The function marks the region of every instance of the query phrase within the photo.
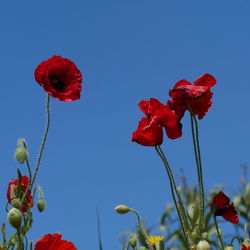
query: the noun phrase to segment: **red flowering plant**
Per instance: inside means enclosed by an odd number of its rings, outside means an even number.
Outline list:
[[[80,93],[82,89],[82,77],[81,73],[75,64],[71,60],[58,56],[54,56],[49,59],[39,64],[35,70],[35,79],[44,89],[47,94],[46,105],[47,121],[41,146],[36,163],[33,169],[29,161],[28,151],[26,141],[21,138],[18,141],[15,156],[16,160],[21,164],[26,164],[28,175],[23,175],[20,169],[17,169],[18,177],[9,181],[7,192],[7,199],[6,210],[8,213],[8,222],[16,231],[9,237],[8,241],[6,237],[5,224],[2,225],[2,237],[3,239],[0,245],[0,248],[5,250],[14,249],[22,250],[27,249],[33,249],[32,242],[28,243],[27,234],[32,227],[33,221],[33,216],[31,210],[35,204],[34,197],[37,190],[39,198],[36,204],[39,211],[42,212],[45,210],[46,204],[42,190],[40,186],[36,186],[36,179],[40,165],[50,125],[50,96],[64,102],[69,102],[74,101],[80,98]],[[77,249],[73,243],[61,239],[63,235],[57,234],[48,234],[39,239],[35,245],[35,250],[73,250]],[[13,207],[9,210],[9,206]]]
[[[211,249],[210,243],[204,239],[204,234],[208,228],[205,226],[208,219],[205,214],[208,204],[205,204],[205,199],[203,181],[201,152],[200,147],[198,122],[196,116],[200,121],[207,113],[212,105],[211,99],[213,95],[211,89],[216,83],[216,79],[211,75],[207,73],[196,79],[192,84],[184,79],[177,82],[169,92],[171,100],[166,100],[165,105],[154,98],[148,100],[142,100],[138,106],[145,115],[138,123],[138,128],[132,133],[132,141],[144,146],[154,146],[158,155],[162,160],[168,176],[172,195],[179,221],[182,234],[180,238],[182,239],[181,249]],[[181,120],[187,110],[190,114],[191,130],[198,181],[198,190],[192,204],[192,208],[194,216],[189,213],[190,208],[185,206],[187,203],[183,201],[183,197],[180,190],[177,188],[172,170],[166,156],[161,147],[163,140],[163,128],[169,139],[176,139],[182,136],[182,127]],[[224,250],[224,244],[221,237],[216,217],[221,216],[226,220],[234,224],[239,224],[239,218],[238,213],[234,205],[230,200],[223,192],[219,192],[213,199],[211,203],[211,211],[208,216],[213,215],[215,228],[217,232],[218,242],[218,249]],[[164,238],[160,236],[149,236],[141,221],[137,211],[125,205],[120,205],[115,208],[116,212],[123,214],[131,211],[137,215],[138,223],[138,232],[141,244],[148,249],[164,249]],[[132,235],[127,246],[135,247],[137,243],[135,235]],[[238,237],[239,243],[243,241]],[[236,238],[236,235],[231,242]]]
[[[198,115],[198,119],[202,119],[208,111],[212,104],[211,100],[212,94],[210,88],[216,84],[216,79],[210,74],[207,73],[197,79],[192,84],[186,80],[181,80],[176,83],[172,90],[169,91],[169,94],[172,99],[167,101],[165,106],[157,100],[153,98],[148,101],[144,100],[139,103],[139,107],[147,117],[140,119],[137,130],[132,134],[132,140],[144,146],[154,146],[158,154],[161,158],[163,162],[169,178],[172,195],[181,224],[183,236],[185,240],[185,247],[188,247],[189,243],[189,235],[193,229],[197,231],[197,238],[192,240],[196,245],[200,239],[203,232],[204,210],[204,194],[201,157],[199,144],[198,129],[198,124],[195,116]],[[182,136],[181,130],[182,126],[180,122],[186,110],[190,112],[192,134],[196,163],[199,188],[198,206],[200,215],[198,225],[194,228],[190,227],[182,199],[180,193],[177,189],[172,171],[165,155],[160,146],[163,141],[163,137],[162,128],[164,127],[169,138],[172,139],[176,139]]]

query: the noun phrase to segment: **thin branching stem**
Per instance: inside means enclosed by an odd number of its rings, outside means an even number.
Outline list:
[[[33,186],[38,172],[42,156],[43,152],[47,137],[50,125],[50,97],[51,96],[47,95],[46,105],[47,121],[43,138],[41,146],[36,165],[34,176],[32,180],[30,189],[32,189]]]

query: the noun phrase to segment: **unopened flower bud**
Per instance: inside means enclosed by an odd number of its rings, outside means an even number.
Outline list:
[[[11,205],[16,208],[19,209],[21,208],[21,203],[20,199],[15,199],[11,200]]]
[[[22,164],[27,160],[27,155],[28,157],[27,151],[23,146],[19,146],[16,150],[15,153],[15,157],[18,162]]]
[[[146,247],[143,246],[138,249],[140,250],[147,250]]]
[[[210,245],[207,241],[203,240],[199,242],[197,246],[197,250],[211,250],[211,246]]]
[[[20,212],[21,211],[15,208],[12,208],[8,213],[8,217],[7,215],[9,223],[15,228],[16,228],[16,229],[20,227],[22,222],[22,213]]]
[[[129,240],[129,245],[134,248],[136,247],[137,243],[136,237],[135,236],[131,236]]]
[[[119,205],[115,207],[115,210],[117,213],[124,214],[128,213],[130,210],[130,208],[128,206],[124,205]]]
[[[45,200],[41,199],[40,200],[39,199],[37,203],[37,207],[39,211],[39,212],[43,212],[45,210],[46,206],[46,204]]]
[[[227,247],[223,250],[234,250],[234,247],[231,245],[230,245],[226,246]]]

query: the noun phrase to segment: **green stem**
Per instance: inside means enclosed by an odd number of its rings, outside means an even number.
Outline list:
[[[204,211],[204,188],[203,181],[202,166],[201,155],[200,151],[199,138],[198,123],[195,116],[193,114],[193,118],[195,122],[196,128],[196,142],[198,153],[199,162],[200,174],[201,189],[202,193],[203,209]],[[203,215],[204,217],[204,214]]]
[[[138,225],[142,235],[147,245],[147,246],[150,250],[154,250],[152,246],[150,244],[148,236],[145,229],[144,228],[141,222],[141,219],[139,213],[135,210],[130,208],[130,211],[135,213],[137,217]]]
[[[213,216],[216,228],[218,240],[219,240],[221,246],[221,250],[225,249],[224,248],[224,245],[222,239],[221,240],[221,235],[219,231],[218,225],[217,222],[215,214],[214,216]]]
[[[50,125],[50,97],[51,96],[47,95],[46,105],[47,121],[47,122],[43,138],[39,154],[38,155],[38,159],[36,165],[34,176],[31,183],[30,189],[32,189],[33,186],[38,172],[41,160],[41,159],[43,152],[47,137]]]
[[[20,230],[21,229],[17,228],[18,242],[18,247],[20,250],[24,250],[23,245],[22,239],[21,236]]]
[[[230,244],[233,245],[233,242],[236,238],[238,241],[239,246],[241,246],[242,242],[239,236],[234,236],[232,239]]]
[[[194,115],[190,112],[190,117],[192,134],[193,146],[194,144],[194,149],[196,164],[198,179],[199,190],[200,202],[200,218],[198,226],[198,242],[201,238],[202,232],[203,232],[204,210],[204,190],[203,186],[202,167],[200,151],[199,140],[198,128],[198,124]],[[194,127],[194,122],[195,124],[195,130]]]
[[[188,227],[188,222],[186,216],[183,204],[181,200],[181,198],[176,186],[172,172],[164,153],[159,145],[155,146],[156,151],[161,158],[164,164],[164,166],[169,178],[171,191],[174,202],[178,215],[181,226],[183,233],[185,244],[187,248],[188,250],[189,248],[188,239],[186,233],[184,224],[187,223],[186,224]],[[179,201],[180,207],[179,207],[175,196],[175,192],[177,196]],[[181,214],[182,214],[184,218],[182,218]],[[182,212],[182,213],[180,211],[181,208]],[[184,220],[186,222],[184,223],[183,220]]]
[[[26,163],[29,173],[29,178],[30,180],[28,186],[25,191],[22,197],[21,204],[21,208],[22,206],[22,205],[24,202],[28,202],[26,200],[27,193],[28,195],[29,190],[31,190],[31,186],[32,174],[30,166],[28,159],[27,158]],[[25,147],[26,149],[26,146]]]

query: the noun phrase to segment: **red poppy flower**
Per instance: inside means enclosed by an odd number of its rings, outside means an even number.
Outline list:
[[[139,121],[137,130],[133,133],[132,138],[132,142],[134,141],[142,145],[147,146],[153,146],[160,145],[163,140],[163,135],[162,128],[164,127],[168,137],[171,139],[175,139],[181,136],[182,134],[181,130],[182,126],[179,121],[178,117],[172,109],[171,111],[168,105],[161,104],[156,98],[152,98],[149,100],[142,100],[138,105],[139,107],[146,116]]]
[[[230,203],[230,199],[222,192],[220,191],[213,199],[212,203],[211,204],[211,212],[215,214],[215,216],[221,216],[226,220],[234,224],[237,224],[239,221],[238,214],[234,207],[234,203]]]
[[[62,235],[57,233],[53,234],[48,234],[42,237],[36,242],[34,250],[77,250],[73,243],[65,240],[62,240]]]
[[[195,80],[192,84],[184,79],[177,82],[172,90],[169,91],[169,95],[174,99],[169,101],[168,102],[169,106],[178,114],[181,119],[187,109],[195,115],[198,115],[198,118],[201,119],[205,116],[212,104],[211,99],[213,94],[209,89],[216,84],[216,79],[211,75],[207,73]]]
[[[81,82],[82,84],[82,77],[81,73],[75,64],[71,60],[64,58],[60,56],[54,56],[49,59],[39,64],[35,71],[35,79],[44,89],[48,94],[61,101],[67,102],[74,101],[80,98],[80,93],[82,89]]]
[[[29,178],[26,176],[22,176],[22,181],[21,185],[22,189],[20,194],[18,194],[18,178],[10,180],[9,185],[8,183],[7,196],[8,202],[11,204],[14,199],[18,199],[21,200],[22,198],[22,196],[26,190],[29,184]],[[34,204],[32,200],[32,196],[30,191],[29,190],[26,196],[26,203],[25,201],[22,205],[21,211],[24,212],[26,212],[28,208],[34,207],[33,206]]]
[[[248,247],[243,244],[242,243],[241,250],[250,250],[250,246],[248,246]]]

